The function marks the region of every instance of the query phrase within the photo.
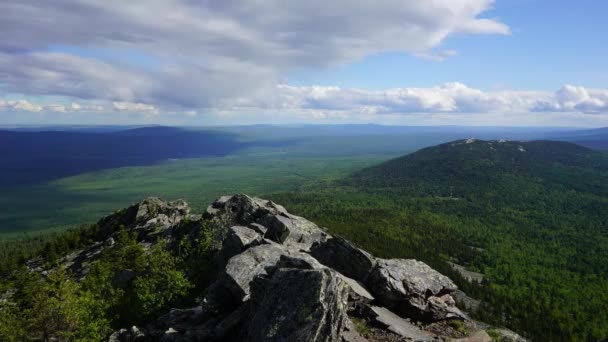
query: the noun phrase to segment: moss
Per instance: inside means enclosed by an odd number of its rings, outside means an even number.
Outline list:
[[[463,322],[459,320],[453,320],[448,322],[449,325],[458,332],[464,334],[465,336],[470,334],[470,330],[468,326]]]
[[[497,331],[493,329],[489,329],[487,332],[490,337],[491,337],[493,341],[500,342],[501,340],[501,336]]]
[[[360,335],[367,338],[371,335],[371,331],[367,324],[365,320],[358,318],[351,318],[351,321],[354,323],[355,329]]]

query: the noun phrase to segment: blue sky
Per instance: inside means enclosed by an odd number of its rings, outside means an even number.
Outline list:
[[[464,0],[413,1],[383,0],[367,3],[352,0],[288,2],[278,0],[193,3],[187,0],[109,1],[95,3],[79,0],[11,0],[0,3],[0,30],[7,39],[0,41],[0,124],[165,124],[188,125],[274,123],[367,123],[429,125],[438,124],[554,126],[608,126],[608,47],[604,39],[608,31],[608,1]]]
[[[512,36],[457,36],[447,39],[440,49],[457,51],[458,55],[450,57],[439,63],[423,59],[404,53],[386,53],[368,57],[361,61],[338,68],[322,70],[308,69],[290,73],[288,77],[290,83],[301,85],[335,85],[343,87],[362,87],[376,89],[405,86],[427,87],[455,80],[480,89],[489,90],[498,88],[527,89],[554,91],[565,84],[572,84],[595,88],[606,88],[608,84],[608,44],[605,43],[608,35],[608,21],[606,17],[608,2],[587,0],[574,1],[509,0],[495,2],[494,9],[485,13],[485,17],[498,17],[512,28]]]

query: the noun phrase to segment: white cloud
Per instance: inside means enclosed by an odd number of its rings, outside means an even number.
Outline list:
[[[57,95],[89,100],[147,103],[168,110],[189,110],[204,107],[213,107],[230,102],[238,104],[238,99],[269,95],[282,77],[292,69],[304,67],[323,68],[352,62],[374,54],[397,51],[417,54],[430,59],[442,59],[454,53],[448,51],[432,53],[447,37],[456,34],[509,34],[509,27],[495,19],[479,18],[493,5],[493,0],[378,0],[374,1],[326,0],[295,1],[273,0],[240,1],[142,0],[125,1],[121,0],[94,1],[84,0],[9,0],[0,2],[0,30],[3,34],[0,44],[0,91],[30,95]],[[100,58],[92,48],[105,50],[115,58]],[[47,52],[52,47],[59,53]]]
[[[538,101],[532,109],[536,111],[561,112],[579,112],[591,114],[608,112],[608,89],[589,89],[580,86],[566,85],[559,89],[550,99]]]
[[[298,108],[332,110],[353,111],[361,113],[388,114],[435,113],[472,113],[495,112],[526,112],[539,101],[551,98],[549,93],[530,91],[496,91],[486,92],[455,82],[428,88],[396,88],[381,90],[370,90],[346,88],[313,86],[309,87],[297,87],[285,85],[278,86],[274,96],[262,99],[261,102],[246,104],[251,107],[294,109]]]
[[[46,106],[47,109],[52,112],[65,113],[67,110],[66,106],[59,104],[51,104]]]
[[[441,51],[435,52],[431,51],[417,52],[413,54],[415,56],[419,58],[435,61],[439,62],[443,61],[447,58],[458,55],[458,52],[453,50],[443,50],[445,51]]]
[[[31,103],[25,100],[21,100],[17,101],[8,101],[9,106],[14,110],[19,111],[37,112],[41,112],[43,109],[43,107],[39,105]]]
[[[140,112],[138,113],[148,113],[155,114],[160,112],[155,106],[147,104],[142,103],[120,102],[113,102],[112,105],[114,110],[117,111]]]
[[[148,103],[120,101],[107,102],[99,101],[82,101],[68,105],[36,103],[27,100],[13,101],[0,101],[0,110],[40,112],[102,113],[123,112],[144,114],[146,117],[159,115],[195,117],[202,112],[223,117],[232,117],[232,123],[235,116],[258,115],[278,115],[292,119],[331,120],[356,120],[364,118],[370,122],[381,121],[390,116],[402,116],[415,117],[420,120],[443,117],[472,117],[504,115],[517,116],[523,119],[532,115],[544,115],[547,121],[551,117],[559,117],[557,113],[567,113],[569,119],[574,115],[608,117],[608,89],[590,89],[566,85],[554,93],[541,91],[521,91],[499,90],[485,91],[467,86],[457,81],[436,86],[424,88],[416,87],[393,88],[381,90],[372,90],[326,86],[292,86],[283,84],[275,87],[274,91],[263,96],[241,97],[233,101],[220,101],[214,106],[196,110],[161,110],[158,106]]]

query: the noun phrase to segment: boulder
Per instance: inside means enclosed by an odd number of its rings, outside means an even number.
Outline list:
[[[257,275],[266,275],[268,270],[276,268],[277,263],[283,258],[282,263],[292,265],[297,263],[307,265],[315,265],[322,266],[313,258],[307,254],[276,243],[269,243],[250,248],[239,254],[231,258],[226,265],[225,270],[213,284],[208,289],[204,302],[206,306],[213,310],[221,311],[230,310],[244,301],[248,300],[250,295],[250,283]]]
[[[228,235],[223,243],[222,250],[222,256],[225,261],[249,248],[262,244],[263,240],[262,236],[252,229],[241,226],[234,226],[229,229]]]
[[[329,238],[325,241],[316,242],[310,249],[310,254],[320,262],[325,265],[336,270],[341,273],[360,282],[365,282],[376,264],[375,258],[367,252],[354,246],[352,243],[340,237],[334,236],[333,238]]]
[[[125,342],[146,341],[146,336],[135,326],[133,326],[129,329],[121,329],[111,334],[108,340],[110,342]]]
[[[251,228],[264,231],[264,237],[279,243],[294,246],[298,248],[307,249],[316,241],[323,239],[326,235],[317,225],[303,218],[290,214],[281,206],[270,201],[240,194],[228,197],[224,196],[215,201],[207,210],[204,217],[210,221],[215,241],[219,242],[224,241],[228,233],[224,227],[239,226],[248,226],[257,224]],[[221,248],[218,242],[217,249]]]
[[[457,319],[468,320],[468,316],[457,307],[455,301],[450,294],[445,294],[441,296],[432,296],[428,298],[428,302],[426,310],[426,316],[430,318],[433,321],[437,321],[451,319]]]
[[[323,240],[326,235],[317,225],[301,217],[283,212],[277,215],[268,215],[260,218],[258,222],[268,228],[265,237],[279,243],[298,246],[303,249],[308,249],[315,242]]]
[[[260,224],[256,223],[252,223],[247,226],[252,229],[262,236],[265,236],[268,230],[269,229],[265,227]]]
[[[252,316],[249,325],[247,341],[340,341],[346,318],[346,312],[348,291],[348,286],[334,271],[324,268],[311,270],[301,269],[278,269],[270,276],[258,276],[253,284],[252,297]]]
[[[434,297],[442,297],[455,291],[457,287],[450,279],[434,270],[422,262],[410,259],[377,259],[377,264],[366,281],[366,285],[381,304],[401,315],[425,321],[435,321],[438,317],[448,314],[443,312],[435,312],[435,310],[443,310],[443,306],[439,305],[429,304],[429,298]],[[445,298],[440,302],[448,307],[453,307],[453,302]]]

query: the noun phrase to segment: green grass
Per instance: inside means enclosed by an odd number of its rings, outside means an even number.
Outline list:
[[[9,238],[21,235],[25,232],[60,230],[74,225],[92,222],[114,210],[122,208],[147,196],[156,196],[170,200],[180,198],[187,199],[194,211],[202,211],[213,200],[222,194],[243,193],[258,195],[274,192],[303,190],[310,184],[332,180],[358,169],[388,159],[386,155],[339,157],[294,157],[279,152],[234,155],[226,157],[170,161],[152,166],[118,168],[83,174],[38,185],[0,187],[0,238]]]

